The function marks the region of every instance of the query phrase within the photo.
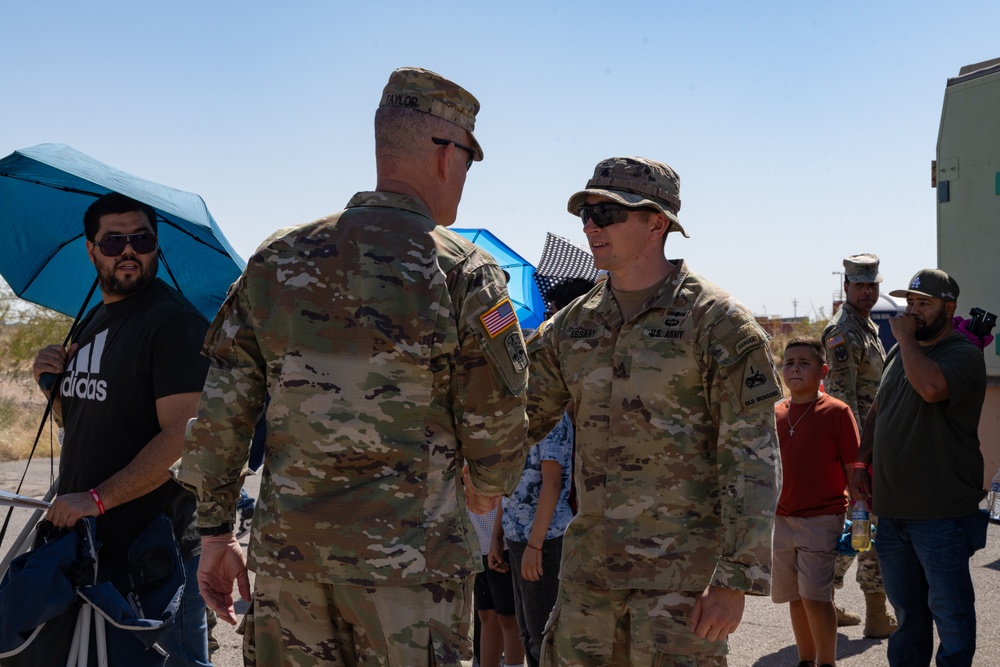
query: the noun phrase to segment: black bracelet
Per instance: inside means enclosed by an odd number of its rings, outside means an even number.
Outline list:
[[[198,528],[201,536],[215,536],[229,534],[233,532],[233,524],[230,522],[226,522],[221,525],[207,528],[203,527]]]

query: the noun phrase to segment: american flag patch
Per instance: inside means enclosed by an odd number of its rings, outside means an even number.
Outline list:
[[[831,349],[845,342],[844,338],[842,334],[837,335],[832,337],[827,341],[827,347]]]
[[[513,324],[517,324],[517,319],[512,305],[508,298],[504,300],[479,317],[488,335],[493,338]]]

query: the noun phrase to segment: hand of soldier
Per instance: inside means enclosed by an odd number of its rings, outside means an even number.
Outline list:
[[[745,594],[741,591],[714,586],[709,586],[696,600],[692,613],[690,629],[699,637],[711,641],[718,641],[723,640],[736,630],[741,621],[745,604]]]
[[[233,581],[237,582],[240,597],[245,601],[250,601],[250,585],[245,561],[242,549],[234,534],[202,537],[202,548],[197,577],[200,592],[207,605],[217,613],[221,619],[236,626],[237,620],[233,602]]]
[[[870,504],[871,500],[871,479],[868,470],[863,468],[855,468],[853,472],[848,489],[853,503],[862,499]]]
[[[46,519],[59,528],[68,528],[74,526],[79,519],[88,516],[99,516],[100,510],[89,492],[80,492],[61,495],[56,498],[46,512]]]
[[[500,502],[500,497],[480,494],[474,489],[467,466],[463,472],[463,481],[466,504],[469,510],[476,514],[487,514],[498,506]]]
[[[894,337],[898,340],[905,338],[914,338],[917,326],[916,319],[911,315],[905,313],[901,313],[888,320]]]

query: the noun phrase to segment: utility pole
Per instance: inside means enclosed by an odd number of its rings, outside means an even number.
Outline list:
[[[836,275],[841,277],[838,281],[838,301],[844,302],[843,286],[845,273],[842,271],[833,271],[832,274]]]
[[[792,303],[793,307],[793,319],[797,319],[797,307],[798,303],[799,303],[797,299],[793,299]]]

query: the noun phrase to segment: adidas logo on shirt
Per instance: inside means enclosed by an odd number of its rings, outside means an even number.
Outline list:
[[[79,349],[67,369],[60,386],[60,392],[62,396],[91,400],[104,401],[107,395],[107,381],[99,380],[92,376],[99,374],[101,362],[107,337],[108,330],[104,330],[95,336],[94,341]]]

